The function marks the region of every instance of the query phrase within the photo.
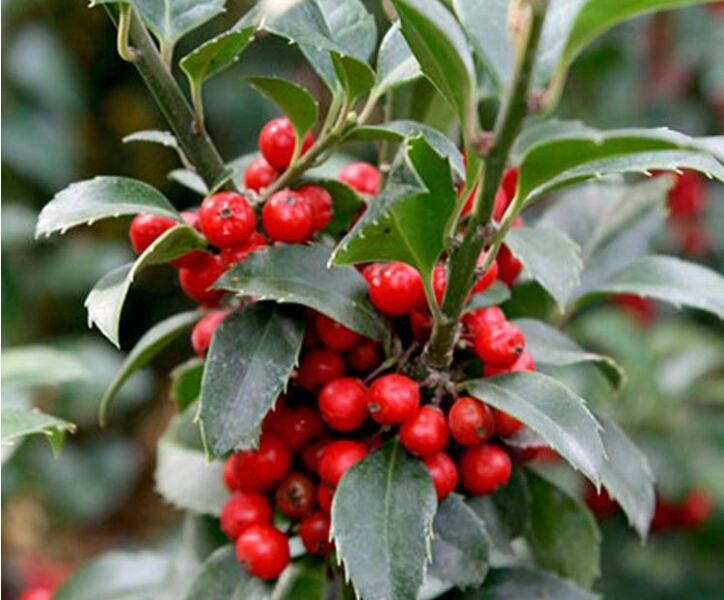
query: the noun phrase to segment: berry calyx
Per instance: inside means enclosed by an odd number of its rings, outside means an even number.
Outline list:
[[[293,244],[305,242],[312,233],[313,215],[309,204],[299,193],[285,189],[272,194],[265,203],[262,212],[262,225],[272,241],[289,243]]]
[[[236,542],[236,553],[239,563],[252,575],[261,579],[268,580],[274,579],[279,576],[289,562],[290,558],[289,544],[286,535],[269,524],[256,524],[248,527],[241,533]]]
[[[406,376],[398,374],[390,374],[381,377],[374,381],[369,389],[368,400],[368,409],[373,419],[380,424],[389,424],[402,423],[414,416],[419,406],[420,398],[419,386],[415,381]]]
[[[414,455],[422,458],[434,455],[442,451],[448,443],[448,428],[445,417],[439,408],[431,406],[422,406],[414,416],[403,423],[400,428],[400,440],[407,451]]]
[[[304,354],[302,358],[298,371],[297,382],[301,387],[310,391],[315,391],[329,382],[342,376],[345,371],[345,362],[340,354],[326,349],[314,349]]]
[[[296,135],[290,120],[285,117],[280,117],[266,123],[259,134],[258,143],[259,150],[266,161],[278,172],[284,171],[290,164],[296,144]],[[300,155],[305,153],[311,146],[314,138],[309,133],[302,139],[301,151]]]
[[[394,317],[408,314],[425,304],[425,298],[422,280],[418,272],[407,264],[399,262],[394,262],[382,266],[378,269],[368,271],[369,294],[370,300],[377,310],[386,315]]]
[[[314,506],[315,500],[315,487],[311,480],[305,475],[299,472],[290,472],[279,484],[275,493],[275,503],[280,512],[293,519],[300,519],[310,514]]]
[[[508,482],[512,472],[512,465],[509,455],[501,448],[493,444],[486,444],[470,448],[462,456],[459,463],[462,485],[470,494],[477,495],[490,494]]]
[[[200,257],[192,266],[181,268],[178,273],[179,281],[181,288],[186,295],[193,300],[201,304],[212,304],[218,301],[224,294],[223,290],[210,289],[211,285],[224,273],[225,269],[224,265],[219,256],[208,254],[203,254],[203,258]]]
[[[258,450],[243,451],[237,454],[234,465],[235,473],[240,491],[253,491],[264,492],[269,490],[283,478],[290,468],[292,458],[288,447],[281,439],[270,433],[263,433],[260,439]]]
[[[474,446],[489,439],[494,434],[494,419],[491,410],[482,402],[472,397],[467,396],[458,398],[451,407],[448,416],[450,431],[454,439],[463,446]]]
[[[347,362],[353,370],[362,373],[367,373],[379,365],[382,359],[379,344],[371,340],[364,340],[349,351],[346,357]]]
[[[380,183],[381,179],[379,170],[372,165],[362,162],[353,162],[343,167],[338,175],[338,179],[359,193],[370,195],[378,195],[380,188]]]
[[[493,324],[478,330],[474,340],[474,351],[483,363],[493,366],[505,368],[513,365],[524,351],[525,341],[522,333],[514,324],[507,322]]]
[[[220,517],[220,526],[225,535],[233,540],[237,539],[244,529],[254,524],[261,523],[271,523],[273,512],[270,502],[264,495],[252,492],[235,493],[224,505]]]
[[[252,253],[268,245],[268,240],[260,233],[254,231],[251,235],[248,240],[240,244],[225,247],[221,249],[220,256],[225,267],[228,268],[235,263],[243,261]]]
[[[132,247],[136,254],[140,255],[157,239],[165,232],[179,223],[173,219],[153,214],[138,214],[133,219],[130,225],[129,231],[129,235]]]
[[[260,192],[276,180],[278,173],[262,156],[253,160],[247,167],[244,172],[244,186],[249,189]]]
[[[191,336],[191,340],[192,346],[197,355],[203,359],[209,346],[213,335],[215,331],[228,314],[228,311],[223,311],[219,310],[210,312],[197,322],[192,331]]]
[[[305,548],[309,554],[317,556],[323,556],[329,553],[333,549],[333,544],[329,541],[330,521],[329,517],[322,512],[318,511],[306,518],[300,522],[299,531],[300,537]]]
[[[514,434],[522,427],[522,423],[519,420],[505,412],[493,407],[492,412],[494,423],[495,434],[502,437],[510,436]]]
[[[312,225],[311,227],[314,232],[322,230],[328,225],[332,217],[333,209],[333,202],[332,197],[326,189],[318,185],[308,184],[294,190],[305,199],[309,205],[312,213]]]
[[[319,394],[318,402],[319,410],[325,423],[333,429],[340,431],[351,431],[361,426],[365,421],[368,415],[367,406],[367,389],[361,380],[353,378],[340,378],[327,383]]]
[[[271,430],[293,450],[297,450],[307,443],[317,438],[322,434],[324,427],[318,412],[307,406],[298,406],[274,411],[274,418],[271,424]]]
[[[430,475],[439,501],[441,501],[449,495],[455,488],[458,482],[458,470],[454,462],[449,455],[443,452],[425,458],[423,461]]]
[[[220,192],[204,199],[199,210],[199,223],[201,230],[210,243],[218,247],[232,246],[246,242],[252,234],[256,225],[256,217],[252,208],[246,198],[235,192]]]
[[[367,447],[362,443],[350,440],[340,440],[331,443],[327,446],[319,462],[319,474],[321,479],[332,487],[336,487],[345,472],[352,466],[364,458],[368,453]]]
[[[361,335],[344,326],[323,314],[319,313],[315,319],[316,330],[321,340],[329,349],[339,352],[344,352],[349,350],[362,340]]]

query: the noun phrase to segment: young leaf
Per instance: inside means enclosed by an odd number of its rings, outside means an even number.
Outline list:
[[[572,600],[596,600],[598,596],[577,586],[569,581],[557,577],[548,571],[526,567],[505,567],[491,570],[483,586],[476,590],[469,591],[462,596],[462,600],[510,600],[514,599],[527,600],[539,599]]]
[[[335,493],[332,509],[332,534],[338,553],[358,595],[364,600],[383,598],[387,600],[406,600],[414,597],[424,578],[430,551],[430,542],[436,506],[435,493],[429,476],[422,462],[408,455],[401,446],[398,439],[394,439],[349,469],[342,479]],[[364,520],[359,519],[364,512]]]
[[[217,457],[235,449],[255,447],[261,423],[285,387],[290,374],[297,362],[304,331],[304,322],[291,309],[261,302],[229,315],[222,323],[214,334],[208,355],[202,381],[199,415],[204,445],[209,455]]]
[[[456,587],[463,588],[482,585],[488,571],[489,557],[489,540],[484,523],[459,495],[451,494],[439,506],[433,523],[434,535],[432,546],[432,560],[429,573],[439,579],[453,583]]]
[[[399,22],[395,22],[389,28],[382,41],[379,49],[376,66],[377,70],[375,84],[373,93],[377,96],[381,96],[388,91],[423,76],[419,64],[401,33]]]
[[[13,443],[27,436],[35,434],[43,434],[47,436],[53,448],[57,452],[62,445],[66,432],[75,432],[74,424],[35,409],[31,410],[7,406],[0,409],[0,429],[2,433],[0,442],[4,445]]]
[[[202,315],[196,311],[188,311],[168,318],[156,324],[142,336],[128,355],[120,371],[103,395],[100,403],[99,418],[101,424],[105,425],[110,404],[124,383],[132,374],[146,365],[161,351],[184,332],[191,328]]]
[[[49,203],[44,206],[39,215],[35,233],[36,237],[47,236],[57,231],[63,233],[73,227],[86,223],[92,225],[96,220],[130,214],[145,213],[156,214],[183,222],[180,215],[163,195],[154,188],[140,181],[123,177],[101,177],[74,183],[57,194]]]
[[[122,138],[123,143],[136,142],[147,142],[159,144],[178,151],[180,147],[176,138],[171,132],[159,130],[140,130],[129,134]]]
[[[268,584],[242,570],[236,557],[234,545],[228,544],[214,551],[203,564],[200,571],[193,582],[186,596],[186,600],[269,600],[271,590]]]
[[[204,361],[200,358],[194,357],[178,365],[170,374],[170,387],[169,394],[176,404],[179,412],[183,412],[189,406],[199,398],[204,367]]]
[[[528,486],[531,496],[531,516],[527,538],[534,559],[541,566],[577,583],[589,589],[600,573],[600,534],[595,520],[588,510],[577,501],[539,475],[529,471],[527,475]]]
[[[318,117],[318,104],[307,90],[289,81],[276,77],[249,77],[248,80],[251,85],[277,105],[284,114],[289,118],[299,141],[314,127]]]
[[[510,414],[541,435],[547,443],[576,469],[580,471],[596,484],[600,483],[601,471],[604,458],[604,449],[599,433],[600,427],[582,399],[573,394],[568,388],[551,377],[535,372],[519,372],[492,378],[472,380],[466,383],[466,388],[471,395],[486,403]]]
[[[357,270],[351,267],[327,267],[331,254],[329,249],[317,243],[308,246],[290,245],[277,245],[254,253],[246,260],[235,265],[214,284],[215,288],[253,296],[258,299],[305,305],[322,313],[364,336],[379,340],[386,339],[388,327],[369,302],[366,283]]]
[[[481,308],[497,305],[502,303],[509,299],[511,295],[510,290],[506,285],[499,281],[495,281],[490,287],[483,292],[475,294],[472,296],[465,309],[466,312]]]
[[[353,57],[346,56],[333,52],[331,55],[335,74],[341,85],[348,102],[353,102],[362,95],[369,91],[373,87],[375,79],[374,71],[364,62],[360,61]]]

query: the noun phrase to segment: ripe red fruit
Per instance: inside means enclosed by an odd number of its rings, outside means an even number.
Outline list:
[[[367,418],[367,389],[361,380],[353,378],[340,378],[327,383],[319,394],[318,401],[319,410],[325,423],[333,429],[340,431],[351,431],[361,426]]]
[[[518,179],[518,168],[510,168],[505,170],[502,179],[501,184],[496,194],[494,205],[493,216],[496,221],[501,221],[508,207],[514,198]]]
[[[188,297],[197,302],[203,304],[212,304],[218,301],[224,294],[224,290],[209,289],[212,284],[223,274],[225,268],[219,256],[209,254],[205,254],[192,266],[186,267],[179,269],[178,275],[181,288]]]
[[[477,495],[490,494],[508,482],[512,472],[512,465],[509,455],[501,448],[493,444],[486,444],[470,448],[462,456],[459,463],[462,485],[470,494]]]
[[[348,440],[338,440],[330,443],[326,448],[319,462],[319,474],[322,481],[334,487],[338,484],[346,470],[361,460],[367,455],[368,451],[365,445],[359,442]]]
[[[288,471],[292,460],[291,454],[286,444],[276,436],[270,433],[263,433],[260,440],[258,449],[239,452],[236,456],[235,463],[235,469],[236,477],[239,483],[239,489],[243,491],[255,491],[264,492],[270,489],[283,478]]]
[[[244,171],[244,184],[246,188],[259,192],[275,181],[278,175],[277,171],[261,156],[251,162]]]
[[[368,398],[368,409],[373,419],[380,424],[389,424],[402,423],[412,417],[416,412],[419,406],[420,398],[419,386],[415,381],[406,376],[398,374],[390,374],[381,377],[374,381],[369,389]]]
[[[455,488],[458,482],[458,470],[453,460],[444,452],[439,453],[428,457],[423,461],[429,472],[439,501],[441,501],[449,495]]]
[[[323,556],[329,553],[333,549],[333,544],[329,541],[330,521],[327,515],[318,511],[300,522],[299,532],[303,545],[309,554],[319,556]]]
[[[286,536],[270,524],[256,524],[250,526],[243,531],[236,542],[236,553],[239,563],[252,575],[261,579],[268,580],[274,579],[279,576],[289,562],[290,558],[289,544]]]
[[[334,488],[324,483],[320,483],[317,489],[316,500],[317,498],[317,503],[321,510],[326,514],[330,515],[334,492]]]
[[[52,600],[54,593],[54,589],[45,585],[36,585],[26,589],[16,600]]]
[[[338,176],[339,180],[345,183],[350,187],[360,193],[370,195],[378,195],[380,188],[380,173],[377,168],[367,163],[361,162],[353,162],[342,168]]]
[[[426,457],[434,455],[444,450],[448,440],[448,427],[443,413],[439,408],[432,406],[422,406],[414,416],[403,423],[400,428],[400,440],[407,451],[418,457]]]
[[[498,279],[504,282],[509,287],[511,287],[523,269],[523,265],[513,254],[506,245],[502,245],[496,258],[498,266]]]
[[[320,313],[316,315],[315,322],[317,332],[323,343],[330,349],[339,352],[344,352],[349,350],[361,341],[362,337],[357,333],[324,315]]]
[[[611,302],[619,307],[630,315],[640,326],[645,327],[651,324],[656,319],[656,309],[655,305],[650,299],[632,294],[617,294],[609,298]]]
[[[206,238],[214,245],[220,247],[232,246],[246,242],[254,231],[256,224],[256,217],[252,208],[246,198],[235,192],[220,192],[204,199],[199,210],[199,225]]]
[[[333,211],[333,202],[332,197],[326,189],[318,185],[308,184],[294,190],[303,197],[309,205],[312,213],[312,230],[316,232],[325,228],[331,220]]]
[[[287,407],[281,410],[276,410],[270,429],[293,450],[297,450],[307,443],[315,439],[321,435],[324,429],[323,423],[317,411],[308,406],[300,406],[291,408]]]
[[[672,527],[676,524],[678,516],[678,507],[672,503],[657,496],[655,503],[654,515],[652,519],[650,528],[652,532],[660,531],[668,529]]]
[[[304,354],[302,358],[298,371],[297,382],[301,387],[310,391],[315,391],[329,382],[342,376],[345,371],[345,362],[341,355],[335,352],[325,349],[314,349]]]
[[[531,356],[528,352],[524,351],[512,365],[508,367],[499,367],[489,364],[483,365],[483,372],[485,377],[491,377],[511,372],[530,371],[535,371],[535,364]]]
[[[516,433],[522,426],[522,424],[519,420],[505,412],[495,408],[493,408],[492,413],[494,421],[494,429],[496,435],[504,437],[510,436]]]
[[[223,481],[227,489],[231,492],[241,490],[241,482],[237,475],[237,466],[238,454],[231,454],[225,461],[222,474]]]
[[[610,496],[607,491],[602,488],[598,493],[592,484],[587,483],[584,495],[584,500],[589,509],[599,518],[604,518],[609,516],[615,512],[617,508],[617,504]]]
[[[199,357],[203,358],[210,343],[214,332],[228,314],[228,311],[223,311],[219,310],[210,312],[197,322],[192,331],[191,336],[191,341],[193,349]]]
[[[379,344],[371,340],[365,340],[350,350],[346,357],[347,362],[352,369],[358,372],[367,373],[380,364],[382,359]]]
[[[259,134],[258,147],[265,160],[277,171],[284,171],[290,164],[296,144],[296,136],[290,120],[282,116],[266,123]],[[313,142],[312,134],[308,133],[302,141],[301,155],[305,153],[311,146]]]
[[[479,329],[474,339],[474,348],[477,355],[484,363],[498,367],[509,367],[513,365],[524,351],[525,343],[523,333],[514,325],[508,321],[494,324]]]
[[[438,304],[442,304],[447,284],[447,274],[445,265],[439,264],[434,267],[432,279],[433,291]]]
[[[494,430],[494,421],[492,412],[483,402],[471,397],[467,396],[458,398],[451,407],[448,416],[450,431],[454,439],[462,445],[467,446],[477,445],[493,436]]]
[[[676,177],[675,183],[669,192],[667,200],[667,204],[671,217],[675,219],[683,219],[695,217],[702,213],[705,209],[707,204],[706,184],[704,178],[694,171],[686,170]]]
[[[694,528],[699,526],[708,520],[714,510],[714,505],[712,499],[709,494],[701,490],[693,490],[687,494],[677,511],[677,520],[680,525],[687,528]]]
[[[320,439],[309,443],[300,449],[300,455],[304,466],[311,474],[318,474],[318,464],[325,449],[330,442],[330,440],[324,436]]]
[[[410,266],[400,262],[394,262],[382,266],[374,271],[370,270],[368,279],[369,287],[369,296],[372,303],[380,312],[388,316],[399,316],[411,313],[415,309],[424,305],[425,298],[422,280],[418,272]]]
[[[485,273],[477,279],[470,292],[473,294],[482,292],[489,288],[496,280],[498,276],[498,265],[495,259]],[[485,258],[485,253],[481,253],[478,263],[481,266]]]
[[[266,201],[262,210],[262,221],[265,231],[274,242],[301,243],[307,240],[312,232],[313,217],[312,210],[308,202],[298,193],[288,189],[284,189],[275,193]]]
[[[413,337],[417,342],[422,343],[426,342],[430,337],[432,329],[432,319],[430,314],[425,312],[415,311],[410,315],[409,319],[411,332]]]
[[[225,267],[227,268],[236,263],[244,260],[252,253],[268,245],[267,239],[260,233],[254,231],[251,235],[248,240],[240,244],[225,247],[221,249],[220,256]]]
[[[491,324],[506,322],[506,318],[502,310],[497,306],[491,306],[473,310],[463,315],[462,322],[465,336],[468,338],[474,338],[479,331]]]
[[[284,514],[293,519],[299,519],[310,514],[314,506],[315,500],[315,487],[311,480],[305,475],[299,472],[290,472],[279,484],[275,493],[275,502],[278,509]]]
[[[221,530],[232,540],[236,540],[245,528],[256,523],[271,523],[273,511],[270,503],[266,496],[252,492],[234,494],[224,504],[220,517]]]
[[[140,255],[158,238],[169,229],[179,224],[176,220],[161,216],[150,214],[137,214],[132,221],[129,230],[129,235],[132,247],[135,252]]]

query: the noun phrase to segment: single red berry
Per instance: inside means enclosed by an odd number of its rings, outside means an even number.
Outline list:
[[[294,190],[303,197],[309,205],[312,213],[312,230],[314,232],[323,230],[331,220],[333,212],[333,202],[332,197],[326,189],[318,185],[308,184]]]
[[[496,221],[501,221],[508,207],[514,198],[517,186],[518,176],[518,168],[510,168],[505,170],[500,186],[495,196],[493,215]]]
[[[272,408],[266,414],[262,423],[262,432],[273,432],[276,422],[284,412],[286,409],[286,396],[280,395],[277,399]]]
[[[321,439],[309,443],[302,447],[300,451],[300,455],[304,466],[310,473],[318,475],[318,470],[319,462],[327,446],[331,441],[324,435]]]
[[[476,184],[468,194],[466,198],[461,214],[462,217],[466,217],[471,211],[473,207],[476,195],[477,195],[478,187]],[[462,192],[463,187],[461,187]]]
[[[519,420],[505,412],[493,407],[492,412],[494,424],[495,435],[503,437],[514,435],[522,426],[522,424]]]
[[[687,494],[677,511],[677,521],[679,525],[689,529],[698,527],[708,520],[711,516],[714,510],[714,504],[712,498],[707,492],[700,490],[693,490]]]
[[[329,349],[339,352],[344,352],[349,350],[362,340],[362,336],[341,324],[320,313],[316,315],[315,322],[317,332],[322,341]]]
[[[706,209],[707,201],[707,195],[706,184],[704,178],[696,172],[688,170],[677,175],[674,186],[670,189],[667,200],[667,204],[671,217],[675,219],[685,219],[695,217],[699,215]]]
[[[197,302],[203,304],[212,304],[218,301],[224,294],[223,290],[210,289],[211,285],[224,273],[225,268],[219,256],[208,254],[204,254],[202,259],[198,261],[192,266],[181,268],[178,272],[179,282],[182,290],[188,297]]]
[[[317,493],[316,497],[318,506],[324,513],[328,515],[331,513],[331,509],[334,492],[334,488],[327,484],[321,482],[317,488]]]
[[[290,468],[292,457],[289,449],[283,441],[271,433],[263,433],[260,440],[258,449],[238,452],[235,464],[236,476],[239,482],[239,489],[243,491],[252,491],[265,492],[269,490],[283,478]]]
[[[269,524],[256,524],[248,527],[241,533],[236,543],[236,553],[239,563],[252,575],[264,580],[269,580],[277,578],[290,562],[290,555],[288,539],[283,533]]]
[[[430,337],[432,329],[432,319],[430,314],[426,312],[414,311],[409,318],[410,327],[413,338],[420,343],[426,342]]]
[[[485,377],[491,377],[512,372],[531,371],[535,371],[535,364],[531,356],[528,352],[524,351],[512,365],[508,367],[499,367],[489,364],[483,365],[483,372]]]
[[[54,588],[46,585],[36,585],[25,589],[21,595],[16,600],[52,600],[55,592]]]
[[[432,280],[433,291],[438,304],[442,304],[447,284],[447,274],[445,265],[439,264],[434,267]]]
[[[299,406],[297,407],[288,407],[280,411],[275,411],[277,414],[272,423],[272,431],[281,439],[293,450],[298,450],[305,444],[317,438],[322,434],[324,427],[321,419],[316,410],[306,406]]]
[[[362,162],[353,162],[342,168],[337,178],[359,193],[370,195],[378,195],[380,188],[380,173],[378,169],[372,165]]]
[[[380,348],[379,344],[371,340],[364,340],[349,351],[346,357],[347,362],[353,370],[362,373],[367,373],[379,365],[382,359]]]
[[[192,347],[198,356],[202,358],[204,357],[209,346],[213,335],[215,331],[228,314],[228,311],[223,311],[219,310],[210,312],[197,322],[192,331],[191,336]]]
[[[361,380],[353,378],[340,378],[327,383],[321,391],[318,398],[319,411],[326,424],[333,429],[340,431],[351,431],[361,426],[365,421],[368,415],[367,406],[367,389]]]
[[[448,440],[448,427],[443,413],[439,408],[431,406],[422,406],[414,416],[403,423],[400,428],[400,440],[407,451],[418,457],[426,457],[434,455],[444,450]]]
[[[317,556],[323,556],[329,553],[333,549],[333,544],[329,541],[330,521],[328,515],[318,511],[301,521],[299,527],[299,531],[300,537],[305,548],[309,554]]]
[[[296,144],[296,135],[289,119],[281,116],[266,123],[259,134],[258,143],[259,150],[266,161],[278,172],[284,171],[290,164]],[[303,138],[300,154],[304,154],[311,146],[313,142],[313,136],[309,133]]]
[[[319,462],[319,474],[322,481],[334,487],[337,485],[344,474],[349,468],[364,458],[368,452],[367,447],[362,443],[350,440],[339,440],[330,443],[326,448]]]
[[[497,306],[491,306],[473,310],[464,314],[462,319],[463,331],[466,338],[473,339],[481,329],[485,329],[488,325],[505,322],[506,318],[502,310]]]
[[[439,501],[441,501],[449,495],[455,488],[458,482],[458,470],[453,460],[444,451],[426,458],[423,461],[430,475]]]
[[[655,503],[654,515],[651,522],[651,531],[656,532],[670,529],[676,525],[678,518],[678,507],[672,503],[657,496]]]
[[[271,523],[273,513],[271,505],[267,497],[261,494],[252,492],[236,493],[228,499],[224,505],[220,517],[221,530],[232,540],[236,540],[245,528],[257,523]]]
[[[368,284],[368,285],[372,285],[372,281],[378,274],[388,263],[369,263],[363,267],[357,266],[361,274]]]
[[[394,317],[409,314],[417,308],[424,306],[425,298],[422,280],[418,272],[407,264],[399,262],[392,262],[373,271],[369,271],[368,281],[369,285],[369,296],[373,305],[383,314]]]
[[[232,246],[228,246],[221,249],[220,256],[226,268],[236,263],[244,260],[252,253],[267,246],[269,242],[261,233],[254,231],[251,235],[248,240],[240,244]]]
[[[275,493],[275,503],[280,512],[293,519],[299,519],[304,517],[311,513],[314,507],[315,499],[315,487],[311,480],[305,475],[299,472],[290,472],[279,484]]]
[[[498,265],[498,279],[504,282],[510,288],[513,284],[522,271],[523,267],[522,263],[516,258],[506,245],[502,245],[496,258],[496,261]]]
[[[448,416],[450,431],[454,439],[463,446],[474,446],[489,439],[494,434],[494,421],[492,412],[484,403],[472,397],[466,396],[457,399],[451,407]]]
[[[523,352],[525,347],[525,342],[523,334],[515,325],[507,321],[502,323],[493,324],[478,330],[474,340],[474,349],[480,360],[487,364],[498,367],[510,367],[516,362]]]
[[[161,216],[150,214],[137,214],[132,221],[129,230],[129,235],[132,247],[136,254],[141,254],[158,238],[169,229],[179,224],[176,220]]]
[[[302,357],[297,376],[297,383],[302,387],[310,391],[315,391],[329,382],[342,376],[345,371],[345,362],[340,354],[326,349],[315,349],[307,352]]]
[[[204,199],[199,210],[199,224],[204,235],[214,246],[223,247],[241,244],[248,240],[256,226],[256,217],[252,208],[246,198],[235,192],[220,192]]]
[[[312,233],[313,215],[309,203],[298,193],[288,189],[284,189],[273,194],[265,203],[262,210],[262,223],[265,230],[271,239],[276,242],[282,242],[294,244],[306,241]]]
[[[647,298],[631,294],[617,294],[610,297],[610,302],[619,307],[631,316],[640,327],[647,327],[656,319],[656,308],[654,302]]]
[[[512,472],[512,463],[508,454],[498,446],[490,443],[470,448],[461,457],[459,465],[461,478],[463,487],[471,494],[476,495],[490,494],[508,482]]]
[[[380,424],[399,424],[411,418],[416,412],[419,406],[420,400],[419,386],[415,381],[406,376],[398,374],[389,374],[376,379],[369,388],[368,399],[368,409],[373,419]]]
[[[247,167],[244,172],[244,186],[249,189],[260,192],[276,180],[278,173],[262,156],[253,160]]]
[[[610,496],[606,490],[602,488],[598,493],[595,487],[591,484],[587,482],[584,494],[584,500],[589,509],[599,518],[604,518],[613,514],[617,508],[617,504]]]
[[[227,489],[232,492],[237,491],[241,489],[241,482],[237,475],[237,462],[238,454],[232,454],[225,460],[222,475],[223,480]]]
[[[485,273],[477,279],[471,290],[472,294],[484,292],[486,290],[497,280],[498,274],[498,265],[495,259]],[[478,263],[481,266],[485,258],[485,253],[481,253]]]

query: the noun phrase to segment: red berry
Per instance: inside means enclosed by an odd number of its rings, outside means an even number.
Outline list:
[[[487,364],[498,367],[510,367],[515,363],[524,351],[525,341],[522,333],[514,324],[507,322],[493,324],[478,330],[474,340],[474,349],[480,360]]]
[[[220,256],[226,268],[236,263],[244,260],[252,253],[268,245],[268,240],[260,233],[254,231],[251,235],[248,240],[240,244],[232,246],[228,246],[221,249]]]
[[[181,288],[188,297],[197,302],[203,304],[212,304],[218,301],[224,294],[223,290],[210,289],[211,285],[224,273],[225,268],[219,256],[208,254],[204,254],[202,259],[198,261],[192,266],[181,268],[178,273],[179,281]]]
[[[208,253],[200,250],[194,250],[173,260],[169,263],[176,268],[192,267],[198,262],[204,260],[204,256]],[[200,230],[198,212],[194,210],[187,210],[180,213],[182,218],[187,226],[199,232]]]
[[[246,188],[259,192],[275,181],[278,175],[277,171],[262,157],[253,160],[247,167],[244,172],[244,184]]]
[[[477,495],[490,494],[508,482],[512,472],[512,465],[509,455],[501,448],[492,444],[486,444],[470,448],[464,453],[460,460],[460,473],[463,486],[470,494]]]
[[[414,416],[403,423],[400,428],[400,440],[408,452],[419,457],[426,457],[434,455],[444,450],[448,440],[448,427],[444,415],[439,408],[431,406],[422,406]]]
[[[235,192],[220,192],[204,199],[199,210],[199,224],[203,233],[212,244],[219,247],[233,246],[246,242],[250,237],[256,226],[256,217],[252,208],[246,198]]]
[[[474,338],[480,330],[486,328],[488,325],[505,322],[506,318],[502,310],[497,306],[492,306],[473,310],[463,315],[462,322],[465,336],[469,338]]]
[[[439,264],[435,266],[433,273],[433,291],[438,304],[442,304],[447,284],[447,274],[445,265]]]
[[[474,446],[489,439],[494,434],[494,421],[492,412],[483,402],[471,397],[467,396],[458,398],[451,407],[448,416],[450,431],[454,439],[459,443],[465,446]]]
[[[301,521],[299,528],[300,537],[305,548],[310,555],[323,556],[329,553],[333,549],[333,544],[329,541],[330,523],[329,517],[325,514],[321,512],[317,512]]]
[[[165,232],[179,223],[173,219],[161,216],[150,214],[139,214],[134,217],[131,223],[129,230],[129,235],[132,247],[137,254],[141,254],[157,239]]]
[[[210,344],[212,336],[217,328],[228,314],[228,311],[223,311],[219,310],[210,312],[197,322],[192,331],[191,336],[192,345],[194,350],[199,357],[203,358]]]
[[[496,280],[498,276],[498,266],[497,261],[494,260],[491,265],[485,273],[479,277],[473,286],[471,292],[473,294],[482,292],[489,288]],[[485,259],[485,253],[481,253],[478,263],[480,266]]]
[[[236,553],[239,563],[252,575],[261,579],[268,580],[274,579],[280,575],[290,561],[290,553],[287,537],[281,532],[269,524],[255,524],[245,529],[238,538],[236,544]]]
[[[413,380],[406,376],[398,374],[390,374],[381,377],[374,381],[370,387],[368,395],[368,409],[373,419],[381,424],[389,424],[402,423],[412,417],[419,407],[420,395],[418,384]]]
[[[299,519],[311,513],[315,502],[315,487],[311,480],[304,474],[297,472],[290,472],[279,484],[275,493],[275,502],[278,509],[287,516],[294,519]]]
[[[351,431],[361,426],[365,421],[368,415],[367,406],[367,389],[361,380],[353,378],[340,378],[327,383],[319,394],[318,403],[322,418],[330,428],[340,431]]]
[[[318,185],[310,184],[299,187],[295,191],[306,200],[310,207],[312,214],[312,230],[316,232],[324,229],[331,220],[333,211],[333,202],[332,197],[326,189]]]
[[[495,435],[505,437],[515,434],[522,426],[522,424],[519,420],[505,412],[495,408],[493,408],[492,413],[494,421],[494,425]]]
[[[283,478],[288,471],[291,464],[292,457],[288,447],[276,436],[270,433],[263,433],[260,439],[258,450],[251,450],[238,452],[235,464],[236,476],[239,482],[239,489],[243,491],[255,491],[264,492],[270,489]]]
[[[305,242],[312,233],[313,217],[312,210],[308,202],[296,192],[284,189],[275,193],[266,201],[262,210],[262,221],[264,229],[272,240],[276,242],[284,242],[293,244]]]
[[[237,462],[238,454],[231,454],[225,461],[222,474],[223,481],[227,489],[231,492],[241,490],[241,483],[237,475]]]
[[[290,164],[296,144],[296,136],[290,120],[282,116],[266,123],[259,134],[258,147],[265,160],[277,171],[284,171]],[[305,153],[311,146],[314,138],[308,133],[304,138],[302,142],[301,154]]]
[[[432,329],[432,319],[430,314],[425,312],[416,311],[411,314],[409,319],[411,332],[414,339],[420,343],[426,342],[430,337]]]
[[[399,316],[411,313],[415,309],[424,305],[425,298],[422,280],[418,272],[410,266],[400,262],[394,262],[383,266],[374,271],[369,271],[369,294],[372,304],[382,313],[388,316]]]
[[[370,195],[378,195],[380,188],[380,173],[377,168],[369,164],[362,162],[353,162],[342,168],[338,176],[339,180],[345,183],[350,187],[360,193]]]
[[[424,459],[424,463],[427,468],[430,475],[439,501],[441,501],[449,495],[455,488],[458,482],[458,470],[453,460],[444,451]]]
[[[236,540],[245,528],[256,523],[271,523],[273,511],[270,503],[266,496],[252,492],[234,494],[224,504],[220,517],[221,530],[232,540]]]
[[[334,492],[334,488],[327,484],[321,482],[317,488],[317,493],[316,497],[318,506],[324,513],[329,515],[331,513],[331,509]]]
[[[491,377],[512,372],[531,371],[535,371],[535,364],[531,356],[528,352],[524,351],[512,365],[508,367],[498,367],[488,364],[483,365],[483,372],[485,377]]]
[[[675,219],[682,219],[696,217],[704,211],[707,203],[706,188],[705,180],[697,172],[688,170],[678,175],[675,182],[668,195],[667,203],[671,217]]]
[[[349,350],[361,341],[362,337],[357,333],[319,312],[315,319],[316,330],[323,343],[330,349],[339,352],[344,352]]]
[[[272,423],[272,431],[281,439],[293,450],[297,450],[307,443],[319,437],[322,433],[324,429],[322,421],[316,410],[306,406],[299,406],[275,411],[276,415]]]
[[[584,500],[589,509],[599,518],[604,518],[609,516],[615,512],[617,508],[617,504],[610,496],[607,491],[602,488],[598,493],[592,484],[587,483],[584,495]]]
[[[636,322],[640,326],[645,327],[651,324],[656,319],[656,308],[654,304],[650,299],[632,294],[616,294],[610,298],[610,301],[628,313]]]
[[[342,376],[345,371],[345,362],[341,355],[335,352],[324,349],[314,349],[304,354],[298,370],[297,381],[300,386],[310,391],[315,391],[329,382]]]
[[[669,529],[675,525],[678,517],[678,508],[672,503],[657,497],[655,503],[654,515],[651,524],[651,531],[654,532]]]
[[[352,369],[358,372],[367,373],[379,365],[382,359],[379,344],[371,340],[364,340],[352,349],[346,356],[347,362]]]
[[[319,461],[330,441],[328,438],[324,437],[322,439],[306,444],[300,451],[302,462],[306,469],[311,473],[317,475],[318,471]]]
[[[496,221],[501,221],[508,207],[514,198],[517,186],[518,176],[518,168],[510,168],[505,170],[502,180],[494,201],[494,207],[493,216]]]
[[[694,528],[700,526],[709,519],[714,510],[714,505],[712,499],[709,494],[701,490],[693,490],[687,494],[677,511],[677,520],[680,525],[687,528]]]
[[[498,266],[498,279],[504,282],[509,287],[511,287],[523,269],[523,265],[513,254],[506,245],[502,245],[496,258]]]
[[[45,585],[34,585],[34,586],[26,589],[16,600],[52,600],[54,593],[54,589]]]
[[[350,440],[338,440],[330,443],[326,448],[319,462],[319,475],[322,480],[333,487],[337,485],[344,474],[349,468],[364,458],[368,452],[367,447],[362,443]]]

